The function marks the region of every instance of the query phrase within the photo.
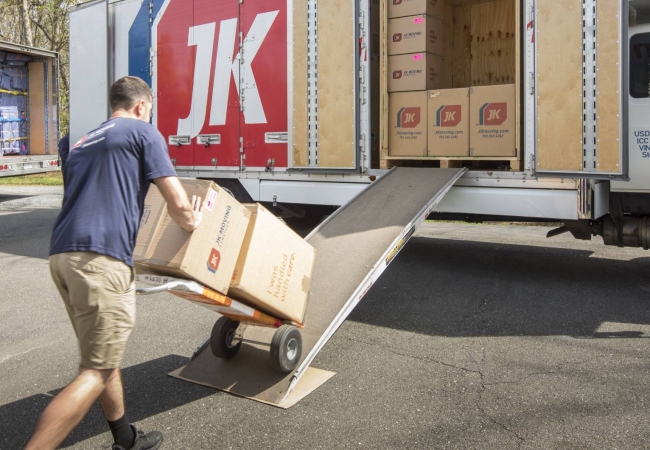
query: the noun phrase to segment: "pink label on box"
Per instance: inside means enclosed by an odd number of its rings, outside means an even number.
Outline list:
[[[412,59],[415,61],[421,60],[423,57],[423,55],[421,54],[415,54]]]
[[[415,18],[414,20],[414,24],[419,24],[424,22],[424,19],[422,18]]]

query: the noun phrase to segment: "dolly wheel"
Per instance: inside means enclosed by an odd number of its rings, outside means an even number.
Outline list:
[[[289,373],[293,371],[300,361],[302,350],[302,337],[300,331],[296,327],[289,325],[283,325],[275,331],[271,344],[270,355],[271,353],[271,364],[275,369],[284,373]]]
[[[210,341],[211,352],[217,357],[228,360],[234,357],[240,349],[242,344],[241,340],[235,344],[233,343],[239,323],[240,322],[225,317],[221,317],[216,322],[212,330]]]

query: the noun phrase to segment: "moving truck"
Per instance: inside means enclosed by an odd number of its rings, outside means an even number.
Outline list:
[[[356,198],[361,191],[395,169],[417,167],[434,171],[451,167],[464,171],[430,217],[444,219],[564,222],[553,234],[568,232],[583,240],[599,234],[608,245],[650,246],[650,0],[221,0],[98,0],[75,6],[70,15],[71,89],[71,142],[108,118],[107,90],[112,81],[126,75],[140,76],[151,85],[154,98],[153,123],[167,139],[170,157],[180,176],[214,180],[244,202],[256,201],[271,205],[289,219],[321,217]],[[399,29],[390,36],[388,31],[409,25],[409,18],[436,39],[418,49],[414,31]],[[468,105],[465,120],[455,120],[454,106],[439,103],[460,96]],[[418,92],[416,105],[399,104],[404,89]],[[435,145],[436,138],[462,136],[457,145]],[[444,121],[465,131],[443,132]],[[403,88],[408,75],[422,82]],[[408,55],[393,55],[395,48],[410,48]],[[395,68],[401,59],[409,60],[409,68]],[[425,81],[435,72],[435,85]]]
[[[58,53],[32,48],[0,41],[0,177],[40,173],[59,170],[58,155]]]

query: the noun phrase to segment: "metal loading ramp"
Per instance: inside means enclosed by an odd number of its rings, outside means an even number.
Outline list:
[[[294,372],[287,375],[273,371],[269,360],[268,349],[274,329],[251,327],[246,330],[242,347],[235,358],[227,361],[214,357],[206,340],[196,351],[187,365],[169,375],[284,408],[291,406],[335,374],[308,367],[315,357],[420,225],[466,169],[410,168],[394,168],[372,184],[346,205],[340,208],[305,239],[317,249],[304,330],[302,360]]]

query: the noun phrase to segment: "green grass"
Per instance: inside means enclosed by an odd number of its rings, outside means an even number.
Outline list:
[[[9,177],[0,177],[0,185],[20,185],[25,186],[29,185],[34,186],[63,186],[63,180],[61,172],[57,171],[55,172],[50,172],[39,174]]]

